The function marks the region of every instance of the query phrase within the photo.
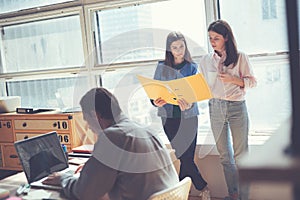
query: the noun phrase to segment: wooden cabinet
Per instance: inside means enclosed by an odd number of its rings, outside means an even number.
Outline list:
[[[85,121],[83,120],[81,112],[73,113],[60,113],[50,112],[48,113],[26,114],[22,114],[10,113],[0,114],[0,169],[15,170],[22,170],[22,168],[15,149],[14,146],[14,141],[21,140],[52,131],[56,131],[58,133],[61,143],[66,145],[69,152],[73,148],[85,144],[93,144],[95,141],[95,135],[89,130],[87,125]]]

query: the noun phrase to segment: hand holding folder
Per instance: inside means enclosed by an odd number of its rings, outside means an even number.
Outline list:
[[[167,81],[162,81],[156,80],[139,75],[137,77],[142,85],[149,98],[154,100],[160,97],[170,104],[178,105],[177,100],[183,98],[189,103],[193,103],[199,101],[212,98],[212,95],[207,83],[204,78],[202,74],[198,74],[178,79]]]

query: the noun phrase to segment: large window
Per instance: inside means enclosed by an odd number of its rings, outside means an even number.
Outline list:
[[[247,1],[229,0],[227,1],[220,1],[221,18],[226,19],[232,27],[238,44],[238,49],[245,52],[251,56],[251,62],[253,66],[254,72],[258,80],[258,84],[256,88],[250,89],[246,97],[250,114],[251,124],[251,128],[255,133],[262,134],[272,132],[291,115],[291,100],[289,62],[287,54],[288,50],[287,30],[285,4],[285,0],[255,0]],[[265,20],[266,16],[273,19],[271,20]],[[238,13],[238,18],[231,13]]]
[[[246,1],[230,0],[225,1],[220,1],[221,18],[227,20],[233,28],[238,45],[239,48],[249,54],[261,54],[283,52],[287,52],[288,50],[287,28],[285,10],[285,0],[277,0],[276,6],[276,10],[278,10],[277,18],[272,20],[263,20],[261,10],[263,9],[264,5],[261,0],[250,0]],[[235,15],[238,14],[238,17]]]
[[[85,79],[84,83],[88,83],[87,78],[79,77],[77,74],[85,67],[84,38],[82,28],[80,9],[76,8],[63,12],[50,12],[46,15],[42,14],[33,15],[32,18],[19,16],[6,21],[2,21],[0,37],[1,51],[1,75],[5,78],[1,79],[1,84],[6,87],[1,92],[11,96],[21,96],[21,107],[69,109],[78,106],[78,101],[74,100],[74,90],[78,87],[78,83]]]
[[[206,22],[204,5],[204,1],[192,0],[170,0],[161,2],[148,4],[124,6],[117,9],[96,10],[95,15],[96,39],[98,64],[108,64],[120,62],[128,62],[161,59],[164,57],[165,42],[167,34],[172,31],[179,31],[183,33],[187,39],[190,51],[193,56],[200,55],[207,51]]]
[[[16,95],[21,96],[22,107],[63,108],[78,107],[78,99],[92,86],[103,86],[113,91],[120,101],[123,108],[129,117],[145,125],[161,129],[160,121],[156,114],[156,110],[151,104],[136,77],[137,73],[152,78],[158,60],[164,59],[166,39],[168,33],[172,31],[180,31],[185,35],[188,47],[195,62],[198,63],[202,56],[211,50],[207,37],[207,23],[217,19],[217,13],[231,25],[237,41],[239,50],[243,51],[248,54],[258,81],[257,88],[249,89],[246,97],[251,121],[251,133],[262,134],[272,133],[291,113],[288,50],[285,15],[284,0],[251,0],[246,1],[234,0],[219,1],[218,5],[215,1],[185,0],[138,0],[124,1],[120,0],[104,1],[100,0],[90,1],[79,1],[71,7],[69,3],[76,2],[60,0],[52,1],[32,1],[17,0],[13,1],[0,1],[0,13],[8,13],[9,19],[0,18],[0,95]],[[198,102],[200,114],[199,121],[199,133],[209,134],[210,128],[207,101]],[[44,6],[43,12],[38,13],[26,8]],[[17,9],[18,16],[12,16]]]
[[[96,67],[108,67],[117,65],[120,63],[137,62],[134,67],[113,70],[101,74],[103,86],[112,90],[121,102],[123,109],[133,120],[137,121],[146,126],[150,126],[155,129],[162,130],[161,122],[157,115],[156,111],[137,79],[135,75],[140,74],[152,78],[154,73],[157,62],[144,63],[147,61],[164,59],[165,53],[167,35],[172,31],[179,31],[183,33],[187,40],[187,45],[193,57],[198,57],[208,52],[205,9],[204,1],[192,0],[172,0],[148,4],[129,6],[122,6],[116,9],[105,9],[95,10],[95,41],[97,56],[97,62]],[[200,130],[207,128],[208,120],[203,120],[207,123],[201,123]],[[204,115],[200,116],[201,121]]]
[[[72,16],[69,16],[51,19],[26,22],[25,23],[2,26],[1,31],[1,39],[2,47],[1,58],[2,69],[4,73],[22,72],[29,71],[75,67],[81,66],[84,64],[84,60],[82,40],[79,15]]]

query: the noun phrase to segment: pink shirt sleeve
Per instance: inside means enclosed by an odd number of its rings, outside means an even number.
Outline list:
[[[240,54],[237,65],[240,69],[240,78],[243,79],[244,83],[244,89],[252,88],[256,86],[257,84],[256,77],[255,79],[254,75],[251,64],[250,65],[249,59],[247,55],[243,53],[240,53]]]

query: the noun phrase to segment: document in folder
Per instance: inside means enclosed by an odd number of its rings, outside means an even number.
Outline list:
[[[177,99],[184,98],[187,102],[191,103],[203,100],[212,98],[211,92],[206,81],[205,80],[202,74],[198,74],[190,76],[179,79],[176,79],[168,81],[164,81],[156,80],[139,75],[137,77],[142,85],[147,94],[149,98],[154,100],[160,97],[170,104],[178,105]]]

